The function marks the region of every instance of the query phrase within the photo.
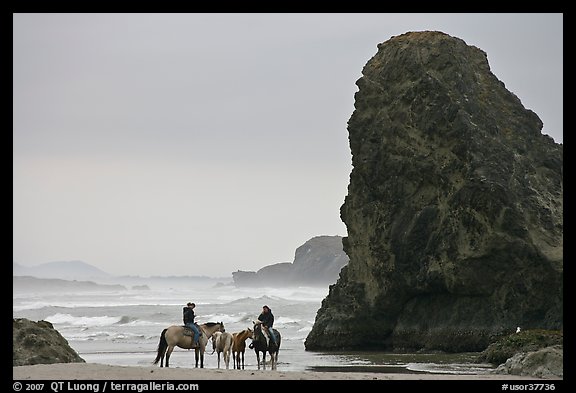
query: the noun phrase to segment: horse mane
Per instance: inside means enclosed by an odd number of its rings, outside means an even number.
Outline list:
[[[234,333],[234,337],[239,337],[243,338],[250,334],[252,334],[253,331],[249,328],[248,328],[238,332]]]
[[[260,335],[264,336],[264,335],[261,323],[262,322],[258,321],[260,323],[254,323],[254,328],[253,332],[255,333],[259,332],[258,336],[259,335]],[[256,340],[258,339],[256,338],[255,338]]]
[[[218,324],[219,323],[213,322],[208,322],[204,324],[208,327],[211,327]]]

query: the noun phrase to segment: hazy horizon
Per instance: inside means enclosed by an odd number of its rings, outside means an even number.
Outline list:
[[[168,276],[172,275],[225,276],[236,270],[257,270],[266,265],[293,261],[296,248],[317,235],[347,235],[338,212],[346,196],[351,164],[346,125],[354,109],[355,83],[367,61],[377,53],[377,44],[409,31],[439,30],[486,51],[492,73],[544,122],[543,132],[563,144],[563,14],[550,14],[154,14],[17,14],[13,15],[13,261],[25,267],[53,261],[81,260],[113,275]]]

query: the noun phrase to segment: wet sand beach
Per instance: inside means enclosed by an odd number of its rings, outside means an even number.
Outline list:
[[[402,373],[323,371],[287,371],[255,370],[212,369],[181,368],[177,367],[167,368],[136,366],[118,366],[90,363],[59,363],[13,367],[13,380],[147,380],[534,380],[545,381],[541,379],[523,376],[488,374],[460,374]]]

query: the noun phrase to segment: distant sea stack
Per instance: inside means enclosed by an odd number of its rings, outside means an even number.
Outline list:
[[[265,266],[257,271],[237,271],[232,273],[235,286],[292,286],[296,285],[325,286],[335,283],[343,266],[347,264],[349,260],[348,255],[343,251],[342,236],[316,236],[297,248],[293,262],[278,263]]]
[[[486,53],[462,40],[440,32],[425,31],[402,34],[378,45],[378,53],[364,66],[355,97],[355,109],[348,123],[353,168],[341,216],[348,229],[348,237],[343,239],[344,250],[351,259],[319,308],[314,325],[305,342],[307,350],[351,349],[478,351],[485,349],[494,337],[523,328],[561,329],[563,325],[563,147],[541,132],[543,124],[537,115],[522,104],[490,70]]]

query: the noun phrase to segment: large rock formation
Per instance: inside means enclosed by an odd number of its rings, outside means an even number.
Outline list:
[[[307,349],[369,349],[475,351],[485,349],[495,335],[513,332],[517,326],[528,328],[560,329],[563,322],[563,147],[541,132],[543,124],[536,114],[523,105],[490,70],[485,52],[443,32],[408,32],[378,45],[378,52],[364,67],[355,98],[355,110],[347,124],[353,165],[347,196],[340,212],[349,236],[342,241],[350,260],[324,300],[305,343]]]
[[[35,322],[24,318],[13,319],[13,366],[31,365],[38,364],[69,363],[83,363],[85,362],[69,345],[67,341],[53,326],[50,322],[44,321]]]
[[[343,250],[342,237],[338,236],[316,236],[297,248],[293,262],[279,263],[265,266],[257,271],[238,271],[232,273],[235,286],[288,286],[299,285],[324,286],[335,283],[342,268],[350,260]]]

